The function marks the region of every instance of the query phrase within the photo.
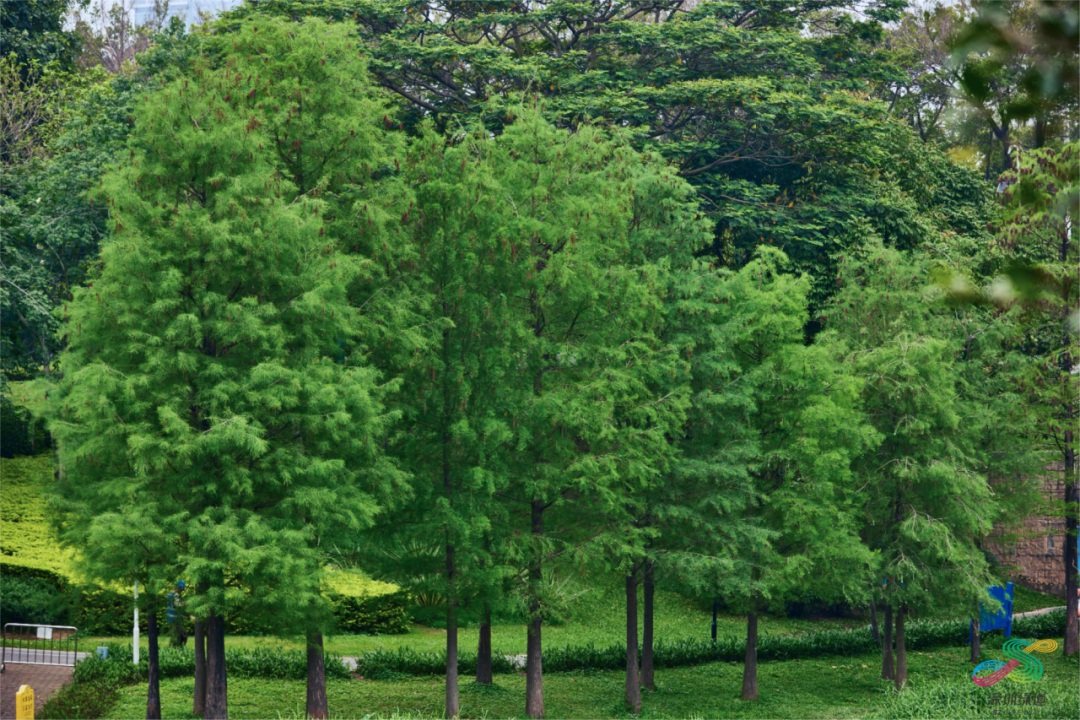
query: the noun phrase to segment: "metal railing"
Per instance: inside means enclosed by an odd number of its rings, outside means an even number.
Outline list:
[[[4,627],[0,671],[9,663],[61,666],[74,666],[78,658],[78,629],[71,626],[62,626],[18,623],[6,623]]]

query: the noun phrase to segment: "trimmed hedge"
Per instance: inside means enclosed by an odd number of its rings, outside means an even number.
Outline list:
[[[226,650],[226,665],[229,677],[302,680],[306,678],[307,666],[306,653],[299,650],[257,649],[253,650]],[[76,683],[90,683],[103,682],[119,685],[131,684],[148,679],[148,662],[144,652],[140,658],[140,664],[136,667],[132,662],[132,650],[130,645],[108,643],[108,659],[103,660],[94,653],[77,664],[72,677]],[[194,650],[174,648],[162,645],[159,649],[159,669],[161,678],[194,677]],[[350,671],[337,657],[327,653],[325,657],[325,670],[327,678],[350,679]]]
[[[58,589],[63,589],[69,582],[66,577],[57,572],[43,568],[32,567],[8,563],[0,559],[0,573],[5,579],[9,577],[30,578],[35,578],[44,580]]]
[[[409,610],[411,602],[409,594],[403,590],[395,593],[370,597],[357,597],[333,593],[327,594],[340,630],[349,633],[388,634],[403,634],[408,632],[411,618]]]
[[[394,679],[398,676],[419,675],[440,675],[446,672],[446,651],[434,652],[419,652],[403,646],[395,651],[377,650],[366,653],[358,658],[356,672],[366,678],[375,680],[386,679]],[[475,671],[477,656],[473,653],[459,651],[458,660],[459,674],[466,675]],[[510,673],[516,670],[504,654],[493,650],[492,655],[492,670],[496,673]],[[545,652],[544,665],[547,670],[547,656]]]
[[[836,655],[856,655],[879,650],[869,629],[847,630],[827,630],[801,635],[770,635],[759,637],[758,659],[763,661],[800,659]],[[745,637],[725,637],[714,643],[707,639],[689,639],[655,643],[654,662],[657,668],[671,668],[717,661],[742,662],[745,656]],[[445,672],[445,653],[421,653],[402,648],[395,652],[381,651],[369,652],[358,658],[357,672],[366,677],[379,680],[380,674],[395,673],[402,675],[437,675]],[[625,645],[616,644],[601,648],[591,646],[567,646],[544,650],[543,665],[546,672],[568,672],[584,670],[617,670],[626,667]],[[905,628],[906,646],[909,650],[945,645],[967,644],[969,623],[964,620],[914,622]],[[1064,610],[1044,615],[1014,619],[1013,636],[1034,638],[1060,635],[1064,632],[1065,622]],[[514,669],[502,653],[493,651],[493,671],[510,673]],[[459,654],[459,672],[466,673],[475,668],[475,654]]]

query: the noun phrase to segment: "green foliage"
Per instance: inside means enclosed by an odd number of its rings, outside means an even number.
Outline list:
[[[618,0],[602,4],[500,0],[482,3],[346,0],[260,0],[227,13],[223,28],[255,12],[300,19],[314,14],[353,24],[371,55],[372,73],[402,102],[404,124],[413,130],[432,115],[445,129],[453,129],[461,115],[483,116],[488,127],[498,133],[506,117],[486,112],[488,99],[524,93],[541,95],[544,116],[563,127],[590,117],[626,129],[633,146],[663,154],[693,185],[704,209],[717,223],[709,253],[725,264],[740,266],[751,260],[758,245],[778,246],[815,282],[810,304],[816,308],[832,293],[832,256],[849,246],[851,226],[866,218],[887,241],[909,248],[940,219],[953,231],[968,220],[953,207],[985,198],[985,188],[961,181],[955,191],[926,192],[937,183],[902,181],[909,166],[916,176],[934,174],[945,157],[937,148],[923,147],[910,128],[888,117],[886,106],[868,97],[868,87],[903,81],[903,74],[881,44],[884,23],[900,19],[899,1],[867,2],[855,20],[847,0],[830,0],[781,8],[774,3],[698,3],[692,8],[650,0]],[[954,167],[955,172],[973,180],[975,174]]]
[[[10,622],[31,623],[64,624],[63,618],[57,616],[54,607],[60,603],[60,594],[56,586],[44,579],[4,574],[0,590],[0,625]]]
[[[0,45],[5,55],[12,53],[20,63],[28,64],[35,61],[43,65],[55,61],[67,70],[72,67],[81,48],[81,42],[77,32],[64,29],[65,16],[75,0],[21,0],[17,2],[4,2],[0,11]]]
[[[868,717],[886,720],[929,720],[948,717],[958,720],[977,720],[988,717],[1028,720],[1039,718],[1071,718],[1076,712],[1076,689],[1063,682],[1043,682],[1017,690],[1011,687],[1006,690],[988,690],[969,682],[960,683],[938,680],[899,692],[887,687],[881,707]]]
[[[104,680],[98,680],[91,682],[76,682],[65,685],[46,701],[36,716],[45,720],[68,720],[72,718],[81,718],[85,720],[94,720],[109,716],[119,697],[120,684]]]
[[[828,329],[820,341],[835,341],[849,367],[863,382],[863,403],[872,424],[883,439],[877,450],[864,454],[855,467],[865,487],[862,524],[865,543],[880,553],[882,576],[889,581],[882,592],[890,603],[904,603],[917,608],[973,602],[990,580],[985,558],[974,539],[987,535],[1002,509],[998,497],[989,489],[981,443],[987,436],[984,397],[963,392],[963,365],[957,361],[967,339],[951,324],[947,307],[927,305],[923,293],[930,277],[924,261],[881,247],[872,236],[858,257],[843,259],[840,279],[841,287],[828,311]]]
[[[334,593],[329,593],[327,597],[332,607],[338,629],[345,632],[387,634],[398,634],[408,632],[411,618],[409,609],[412,600],[406,591],[379,595],[374,597],[352,596]]]
[[[432,652],[416,651],[403,646],[395,651],[379,650],[365,653],[357,658],[357,673],[366,678],[376,680],[394,679],[394,675],[437,675],[444,674],[446,670],[446,651]],[[506,659],[505,654],[492,650],[492,672],[502,673],[513,672],[516,668]],[[459,674],[466,675],[476,670],[476,653],[459,652],[458,659]]]
[[[145,84],[144,78],[123,76],[107,80],[100,71],[79,77],[53,78],[55,103],[64,109],[50,118],[50,131],[33,161],[5,167],[5,185],[0,197],[0,224],[6,240],[0,252],[8,282],[0,289],[0,313],[4,327],[0,340],[1,367],[8,376],[20,379],[51,371],[60,340],[55,336],[60,320],[52,312],[70,298],[72,288],[82,282],[95,259],[106,230],[107,208],[86,196],[91,185],[97,185],[129,133],[135,98]]]
[[[1015,584],[1013,594],[1013,609],[1014,613],[1021,613],[1051,607],[1056,607],[1061,605],[1062,599],[1053,595],[1049,595]]]
[[[328,237],[325,214],[340,187],[352,192],[354,175],[331,173],[322,142],[332,142],[341,168],[358,172],[382,153],[376,117],[352,90],[363,86],[363,73],[343,29],[314,24],[297,29],[251,26],[234,40],[244,45],[217,70],[204,66],[139,101],[126,161],[107,174],[96,196],[110,206],[111,237],[87,286],[76,289],[64,317],[67,342],[62,383],[50,392],[51,414],[61,449],[61,479],[56,488],[65,542],[80,548],[79,563],[95,578],[170,584],[178,577],[203,590],[187,599],[194,614],[265,613],[282,621],[311,617],[319,608],[320,537],[366,525],[398,475],[382,455],[378,442],[392,418],[382,412],[381,397],[390,390],[366,365],[358,342],[363,320],[347,300],[347,288],[367,272],[364,261],[339,254]],[[308,83],[326,93],[308,123],[323,122],[321,139],[295,153],[279,154],[273,131],[289,119]],[[314,185],[298,188],[289,164],[307,160],[306,151],[318,155],[300,174]],[[348,122],[321,117],[334,109],[357,113]]]
[[[244,651],[226,650],[226,663],[230,677],[285,679],[304,679],[306,675],[306,655],[303,651],[272,649],[259,649]],[[108,659],[102,659],[95,654],[90,655],[76,666],[72,677],[76,684],[104,682],[116,686],[145,681],[148,673],[148,660],[143,652],[138,666],[133,664],[131,646],[108,642]],[[194,676],[194,650],[161,646],[159,650],[160,673],[162,678]],[[326,658],[326,674],[328,678],[350,679],[349,671],[337,658],[328,654]]]
[[[17,456],[33,455],[50,447],[50,439],[41,420],[35,417],[26,409],[13,402],[12,398],[5,394],[0,396],[0,457],[13,458]]]

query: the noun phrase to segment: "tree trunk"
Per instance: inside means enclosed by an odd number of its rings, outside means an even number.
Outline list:
[[[207,675],[206,668],[206,649],[205,624],[199,620],[194,620],[194,637],[195,681],[193,703],[193,714],[200,717],[205,716]]]
[[[207,648],[206,675],[206,693],[205,716],[206,720],[228,720],[227,704],[227,680],[225,660],[225,638],[224,617],[212,613],[206,621]]]
[[[1074,434],[1072,429],[1065,431],[1065,480],[1066,530],[1063,549],[1065,573],[1066,601],[1066,624],[1063,651],[1064,656],[1070,656],[1080,651],[1080,641],[1078,637],[1077,554],[1077,515],[1080,492],[1075,475],[1075,461]]]
[[[896,619],[896,657],[895,686],[897,690],[902,690],[906,684],[907,680],[907,663],[904,630],[904,619],[906,612],[906,607],[901,605],[897,608]]]
[[[446,615],[447,629],[446,654],[446,717],[451,719],[459,717],[458,657],[458,642],[457,609],[456,603],[452,598],[448,598]],[[450,554],[450,548],[448,548],[448,564],[452,562]]]
[[[491,646],[491,617],[490,608],[485,601],[484,608],[484,617],[479,629],[479,640],[478,649],[476,683],[491,685],[493,682]]]
[[[755,606],[748,615],[748,627],[741,700],[758,700],[757,675],[757,632],[758,618]]]
[[[152,596],[148,605],[148,682],[146,720],[161,720],[161,707],[159,675],[158,630],[155,598]]]
[[[543,505],[541,500],[534,500],[531,504],[531,522],[535,545],[530,578],[534,585],[533,597],[529,608],[531,617],[527,639],[526,674],[526,715],[533,719],[544,718],[544,709],[542,679],[542,651],[541,630],[542,622],[539,598],[536,593],[542,580],[541,554],[543,549],[541,545]]]
[[[976,613],[971,622],[970,628],[971,640],[971,655],[970,659],[973,664],[978,664],[981,654],[981,615],[978,601],[976,603]]]
[[[869,606],[871,617],[871,624],[872,634],[876,643],[881,649],[882,643],[879,631],[876,607],[876,603],[871,599]]]
[[[329,717],[325,670],[325,661],[323,647],[323,637],[321,632],[317,630],[309,630],[307,636],[307,678],[306,717],[313,720],[325,720]]]
[[[1080,509],[1080,488],[1077,483],[1075,438],[1074,431],[1076,419],[1071,412],[1072,403],[1075,399],[1075,394],[1065,394],[1071,400],[1064,406],[1068,409],[1063,419],[1064,435],[1065,527],[1063,554],[1066,596],[1066,624],[1063,651],[1063,656],[1070,656],[1080,651],[1080,640],[1078,636],[1078,619],[1077,572],[1078,558],[1077,545],[1078,513]],[[1063,331],[1063,347],[1067,349],[1062,355],[1062,372],[1065,379],[1073,369],[1073,341],[1067,329]],[[1061,232],[1060,259],[1063,264],[1069,265],[1071,236],[1064,227]],[[1069,283],[1063,283],[1063,306],[1066,313],[1074,309],[1069,298]]]
[[[655,690],[653,659],[653,609],[654,595],[653,564],[650,562],[645,565],[644,577],[643,612],[643,646],[641,666],[641,685],[649,690]]]
[[[641,710],[641,698],[638,659],[638,637],[637,582],[636,573],[632,571],[626,576],[625,590],[626,594],[626,704],[633,714],[639,714]]]
[[[891,604],[887,604],[884,609],[884,614],[882,648],[882,665],[881,678],[884,680],[893,680],[895,676],[893,652],[892,629],[892,608]]]

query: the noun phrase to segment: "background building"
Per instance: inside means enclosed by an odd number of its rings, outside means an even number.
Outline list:
[[[164,25],[173,17],[179,17],[183,19],[188,27],[202,22],[201,14],[215,16],[226,10],[234,8],[242,4],[244,0],[169,0]],[[155,0],[136,0],[133,8],[135,26],[141,26],[154,19],[155,13]]]

